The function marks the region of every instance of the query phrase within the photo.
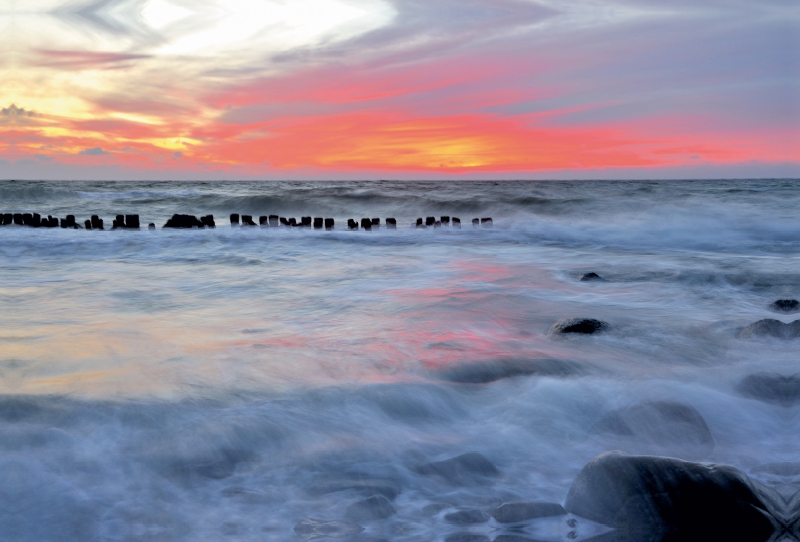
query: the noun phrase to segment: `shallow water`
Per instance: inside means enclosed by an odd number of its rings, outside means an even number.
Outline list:
[[[319,490],[333,479],[381,480],[395,489],[396,516],[363,523],[359,540],[444,540],[458,531],[493,537],[504,532],[494,521],[464,528],[446,522],[443,515],[463,507],[487,510],[508,499],[562,502],[577,471],[598,453],[614,449],[730,464],[786,493],[800,481],[799,406],[760,401],[738,391],[740,380],[753,372],[798,373],[798,340],[739,338],[741,328],[766,317],[791,322],[800,316],[770,311],[773,300],[800,297],[800,181],[586,182],[66,183],[0,182],[1,211],[104,217],[108,226],[115,214],[140,213],[142,222],[162,224],[174,213],[215,214],[216,230],[96,231],[0,227],[0,525],[0,540],[301,540],[292,529],[303,518],[347,521],[346,508],[374,489]],[[614,410],[652,401],[674,401],[693,407],[705,420],[713,442],[703,442],[681,425],[623,434],[602,430],[601,420]],[[497,465],[501,476],[453,481],[419,473],[419,465],[476,450]],[[226,217],[231,213],[334,216],[335,231],[280,228],[230,228]],[[559,336],[547,333],[554,321],[570,317],[596,318],[609,324],[608,330],[593,336]],[[464,370],[493,373],[532,360],[535,371],[482,384],[463,383]],[[346,218],[397,217],[397,230],[345,232]],[[459,215],[463,228],[410,228],[418,216]],[[540,521],[528,530],[540,540],[568,540],[563,524]],[[472,228],[471,218],[493,216],[493,228]],[[576,277],[593,270],[606,280],[580,283]],[[577,539],[594,533],[588,525]]]

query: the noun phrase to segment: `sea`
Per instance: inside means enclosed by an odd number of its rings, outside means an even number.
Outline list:
[[[0,212],[104,218],[105,230],[0,226],[0,541],[211,541],[320,540],[396,541],[587,540],[605,528],[585,521],[578,530],[552,518],[535,521],[516,539],[495,521],[452,521],[454,511],[490,511],[501,502],[515,501],[563,502],[578,471],[597,455],[610,449],[730,465],[788,495],[800,487],[800,396],[762,397],[742,384],[755,373],[800,374],[797,340],[742,335],[743,328],[766,317],[789,323],[800,316],[775,311],[775,300],[800,298],[800,180],[719,180],[686,181],[559,181],[91,182],[0,181]],[[334,229],[231,226],[230,214],[333,217]],[[163,229],[174,213],[215,216],[215,229]],[[573,317],[604,322],[598,334],[556,333],[555,323]],[[377,494],[390,503],[380,519],[359,518],[358,503]],[[446,462],[467,453],[494,467],[473,472]],[[116,214],[140,214],[140,230],[110,229]],[[459,217],[462,226],[416,227],[417,218]],[[347,219],[380,218],[372,231],[347,229]],[[472,218],[493,219],[475,227]]]

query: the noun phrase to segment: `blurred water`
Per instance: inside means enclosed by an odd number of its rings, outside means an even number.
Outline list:
[[[174,213],[215,214],[216,230],[96,231],[0,227],[0,539],[14,540],[300,540],[292,529],[301,518],[346,519],[346,507],[364,496],[354,489],[322,494],[312,488],[333,476],[382,480],[397,487],[396,514],[386,521],[364,523],[360,540],[443,540],[460,530],[442,520],[442,513],[457,507],[489,508],[507,499],[562,501],[577,470],[601,451],[616,449],[732,464],[777,487],[798,480],[774,475],[765,464],[800,462],[797,408],[758,401],[736,391],[739,380],[754,372],[798,373],[797,341],[737,338],[739,329],[761,318],[796,319],[768,309],[775,299],[800,297],[800,181],[757,180],[676,182],[564,182],[86,183],[0,182],[0,210],[78,217],[140,213],[142,222],[162,224]],[[596,431],[596,423],[615,409],[653,400],[679,401],[698,410],[709,427],[714,446],[697,446],[688,435],[621,435]],[[477,450],[496,464],[503,475],[490,483],[454,484],[416,472],[415,465]],[[570,368],[475,385],[448,382],[453,369],[541,359]],[[335,231],[277,228],[229,228],[226,217],[231,213],[335,217]],[[581,316],[608,321],[611,330],[595,336],[556,337],[546,332],[560,318]],[[344,231],[346,218],[397,217],[398,230]],[[459,215],[464,228],[414,229],[409,226],[417,217]],[[500,526],[490,523],[465,530],[493,538]],[[472,228],[471,218],[493,216],[494,228]],[[579,273],[600,273],[604,282],[579,282]],[[539,525],[554,540],[566,539],[566,531]]]

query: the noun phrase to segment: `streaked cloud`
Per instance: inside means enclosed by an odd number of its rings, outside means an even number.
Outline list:
[[[758,163],[800,169],[800,42],[800,4],[779,0],[425,0],[51,0],[32,0],[0,7],[0,108],[0,150],[8,162],[46,155],[54,172],[62,165],[88,165],[96,148],[114,165],[152,174],[214,170],[242,176],[290,176],[299,170],[338,177],[356,172],[379,171],[414,176],[445,172],[454,174],[633,168],[648,171]]]

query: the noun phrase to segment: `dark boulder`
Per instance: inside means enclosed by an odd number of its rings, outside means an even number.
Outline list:
[[[204,228],[205,226],[204,222],[192,215],[180,214],[175,214],[165,223],[164,228],[176,228],[181,229],[200,228]]]
[[[231,214],[230,215],[230,223],[232,226],[235,225],[239,225],[240,221],[240,219],[239,214],[235,213]]]
[[[325,222],[324,220],[326,230],[329,230],[334,228],[335,222],[333,218],[325,218]]]
[[[84,226],[86,230],[92,230],[92,226],[91,221],[92,220],[88,219],[84,221]]]
[[[13,223],[16,225],[24,225],[23,218],[23,214],[21,213],[14,213],[13,216]]]
[[[741,395],[769,403],[778,404],[785,407],[790,407],[800,402],[800,374],[788,375],[762,372],[749,375],[740,382],[736,389]]]
[[[125,227],[129,229],[140,229],[140,219],[138,214],[133,214],[131,215],[125,215]]]
[[[428,216],[430,217],[426,217],[425,221],[425,225],[429,227],[429,226],[433,226],[436,221],[436,218],[432,216]]]
[[[288,219],[284,217],[279,217],[279,223],[284,226],[288,226],[290,225]]]
[[[790,323],[784,323],[775,319],[762,319],[742,329],[738,335],[742,338],[747,338],[768,337],[784,339],[794,339],[800,337],[800,319]]]
[[[291,227],[297,227],[298,225],[296,218],[293,217],[288,219],[287,225]]]
[[[710,429],[701,414],[693,406],[673,401],[652,401],[638,404],[614,410],[598,420],[590,430],[594,433],[606,434],[627,437],[631,437],[661,445],[683,445],[713,448],[714,442]]]
[[[23,225],[28,226],[30,226],[29,227],[33,225],[33,214],[29,213],[23,213],[22,218],[23,216]]]
[[[324,219],[321,217],[315,217],[313,220],[313,225],[314,229],[322,229],[323,227]]]
[[[358,224],[355,220],[351,218],[352,219],[348,219],[347,223],[349,231],[350,230],[357,230],[358,228]]]
[[[441,216],[440,218],[440,222],[444,225],[449,225],[450,223],[450,217],[448,216]]]
[[[366,499],[354,503],[348,506],[346,510],[346,516],[355,521],[367,521],[385,519],[397,513],[397,511],[389,499],[382,495],[374,495]]]
[[[380,225],[380,218],[372,218],[371,221],[372,226],[378,228]]]
[[[582,282],[599,281],[603,281],[604,279],[596,273],[592,272],[588,272],[590,273],[585,273],[578,276],[578,280]]]
[[[91,218],[92,228],[95,229],[103,230],[104,228],[104,224],[102,219],[100,219],[98,215],[92,215]]]
[[[559,321],[552,325],[548,332],[551,334],[567,334],[571,333],[582,334],[593,334],[607,329],[609,324],[595,319],[572,318]]]
[[[59,222],[58,218],[48,215],[47,219],[43,219],[43,227],[51,228],[55,228],[59,227]],[[92,224],[92,229],[102,229],[102,220],[99,228]]]
[[[151,230],[155,230],[156,228],[156,227],[155,223],[149,223],[148,225],[148,229]]]
[[[417,218],[415,224],[416,228],[424,228],[425,226],[424,222],[422,218]]]
[[[293,530],[297,535],[305,540],[310,540],[320,538],[341,538],[356,535],[365,530],[359,525],[338,520],[332,521],[328,521],[306,518],[299,521]]]
[[[800,301],[793,299],[780,299],[771,304],[770,307],[771,309],[779,312],[790,313],[797,312],[800,308]]]
[[[616,529],[601,538],[605,542],[697,542],[720,541],[766,542],[771,539],[779,522],[770,511],[772,504],[766,494],[758,488],[739,470],[728,466],[692,463],[670,458],[628,455],[620,452],[607,452],[594,459],[581,470],[569,490],[565,505],[566,512]]]
[[[584,372],[584,366],[576,362],[567,360],[549,359],[502,359],[458,364],[433,373],[440,379],[451,382],[465,384],[484,384],[493,382],[503,379],[521,376],[542,376],[565,377],[572,376]]]
[[[241,224],[244,226],[256,226],[256,224],[253,220],[252,216],[250,215],[241,215]]]
[[[317,479],[307,487],[308,492],[314,495],[322,495],[344,491],[354,491],[362,495],[368,496],[381,495],[393,501],[402,489],[396,484],[388,480],[365,478],[357,475],[351,476],[343,475],[338,477]]]
[[[490,478],[496,478],[500,476],[500,472],[494,464],[481,454],[474,452],[470,452],[447,460],[422,464],[413,469],[417,473],[428,476],[438,476],[452,484],[457,485],[476,483],[485,483]]]
[[[37,228],[41,227],[41,215],[37,213],[33,213],[32,216],[31,223],[31,227]]]
[[[372,226],[372,222],[370,218],[362,218],[361,221],[361,228],[365,229],[366,230],[371,230]]]
[[[267,215],[263,215],[259,216],[259,225],[262,227],[267,227],[269,226],[268,217]]]
[[[301,225],[304,227],[311,227],[312,225],[312,217],[310,216],[303,216],[305,217],[301,217]]]
[[[493,222],[492,218],[488,217],[484,217],[486,218],[481,218],[480,222],[483,227],[491,227],[493,226]]]
[[[466,525],[484,523],[488,522],[490,516],[481,510],[473,509],[469,509],[465,510],[461,510],[447,514],[443,517],[447,522],[459,525]]]
[[[3,214],[2,215],[2,219],[0,222],[3,225],[11,225],[13,222],[13,214],[9,213],[5,213]]]
[[[208,228],[215,228],[215,221],[213,215],[210,215],[212,214],[201,217],[201,219],[200,219],[203,225]]]
[[[532,519],[565,515],[566,512],[561,504],[545,502],[534,502],[522,501],[520,502],[510,502],[504,503],[498,506],[492,511],[491,515],[499,523],[517,523],[527,521]]]
[[[385,223],[386,223],[386,227],[390,229],[395,229],[397,226],[397,222],[395,218],[386,218]]]

